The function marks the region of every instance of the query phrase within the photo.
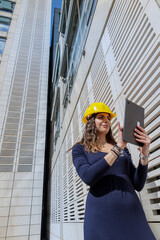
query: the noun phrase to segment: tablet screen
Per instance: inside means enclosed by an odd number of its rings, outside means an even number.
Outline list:
[[[125,99],[125,110],[124,123],[123,136],[123,140],[129,143],[131,143],[135,145],[142,146],[143,146],[143,144],[136,141],[136,139],[134,135],[134,130],[139,124],[143,129],[144,127],[144,108],[134,103],[127,99]]]

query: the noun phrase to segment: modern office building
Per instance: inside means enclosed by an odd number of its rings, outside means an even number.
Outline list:
[[[0,240],[37,240],[41,239],[42,198],[43,188],[44,161],[45,151],[46,121],[47,105],[48,83],[49,50],[50,44],[51,0],[0,0]]]
[[[59,43],[57,46],[53,74],[54,98],[51,119],[54,126],[53,139],[53,143],[54,149],[52,157],[52,164],[50,176],[51,186],[51,207],[50,230],[50,239],[57,240],[83,240],[83,227],[85,204],[87,193],[89,188],[81,181],[76,172],[72,162],[72,156],[71,152],[65,152],[76,142],[81,138],[84,127],[82,119],[85,110],[89,105],[95,101],[102,101],[108,105],[118,116],[112,120],[112,129],[115,136],[117,136],[117,119],[123,124],[124,116],[124,109],[125,97],[145,108],[145,128],[151,139],[149,166],[147,181],[143,191],[137,193],[141,201],[148,221],[157,239],[160,239],[160,166],[159,162],[160,158],[160,100],[159,96],[160,92],[159,67],[160,35],[160,28],[159,24],[160,16],[160,2],[157,0],[140,0],[132,1],[128,0],[124,1],[114,0],[73,0],[67,1],[63,0],[61,16],[59,28],[60,32]],[[136,146],[128,144],[135,165],[137,166],[139,159],[139,152]]]

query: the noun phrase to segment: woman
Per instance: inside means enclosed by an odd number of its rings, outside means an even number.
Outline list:
[[[118,121],[118,139],[116,143],[112,135],[111,128],[111,119],[116,116],[104,103],[100,102],[91,104],[87,109],[84,116],[83,121],[86,125],[82,140],[74,145],[72,151],[73,162],[77,172],[80,177],[90,188],[87,198],[86,204],[84,224],[84,240],[156,240],[148,224],[141,204],[135,190],[141,191],[145,183],[147,174],[150,139],[143,128],[139,126],[136,127],[134,134],[138,142],[143,143],[143,147],[140,148],[140,158],[138,167],[136,168],[133,163],[130,154],[122,137],[123,133],[123,129]]]

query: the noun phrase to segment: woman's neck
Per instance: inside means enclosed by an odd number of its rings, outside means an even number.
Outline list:
[[[98,136],[99,138],[97,142],[98,142],[98,145],[105,145],[107,143],[106,136],[107,135],[100,135]]]

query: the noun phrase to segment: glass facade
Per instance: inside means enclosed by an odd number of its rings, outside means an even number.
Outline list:
[[[68,104],[70,102],[70,98],[72,91],[73,86],[77,71],[81,58],[85,53],[84,47],[87,37],[96,5],[97,0],[91,0],[93,1],[85,0],[70,1],[68,5],[65,0],[63,3],[60,25],[60,33],[62,42],[57,45],[55,60],[53,74],[53,88],[55,92],[59,82],[60,76],[64,84],[64,94],[62,103],[64,110],[62,115],[64,115]],[[54,117],[55,124],[54,129],[55,133],[54,138],[55,144],[59,136],[60,121],[64,119],[60,119],[60,115],[55,113],[58,107],[57,102],[60,101],[56,98],[60,98],[59,94],[55,94],[53,106],[53,111],[56,118]],[[63,118],[65,116],[61,116]]]
[[[0,31],[8,32],[11,20],[10,18],[0,16]]]
[[[15,5],[16,4],[10,1],[4,0],[0,0],[0,11],[3,11],[13,13]]]
[[[65,92],[64,103],[64,107],[66,108],[68,104],[72,89],[77,70],[81,59],[82,54],[85,54],[84,50],[85,40],[86,40],[91,21],[95,8],[97,0],[90,1],[86,1],[82,0],[77,2],[79,2],[79,4],[73,4],[73,8],[72,11],[74,12],[74,16],[71,16],[70,22],[71,28],[67,31],[70,33],[65,46],[66,46],[66,59],[67,63],[65,64],[66,68],[65,70],[61,69],[61,73],[60,74],[65,77],[66,77],[67,81],[66,94]]]
[[[53,80],[53,84],[54,86],[57,85],[58,80],[59,76],[59,71],[60,57],[59,49],[59,45],[57,45],[56,54],[56,56],[54,66]]]
[[[0,54],[4,53],[3,52],[6,41],[6,39],[2,38],[0,38]]]

